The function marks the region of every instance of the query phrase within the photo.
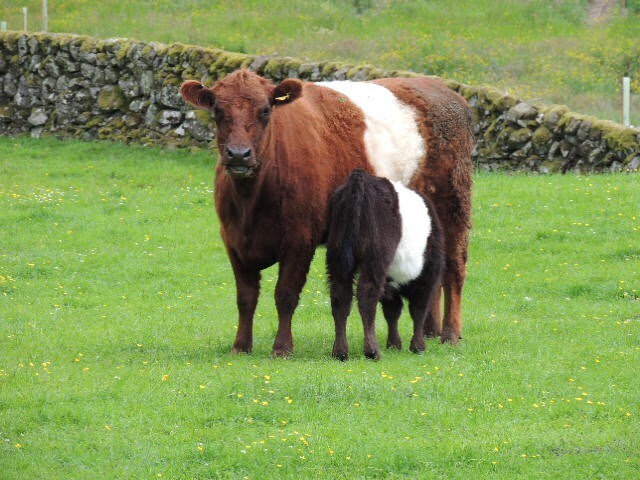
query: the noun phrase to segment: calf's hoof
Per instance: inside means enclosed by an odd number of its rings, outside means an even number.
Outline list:
[[[426,348],[425,344],[423,339],[417,339],[415,338],[411,340],[410,351],[417,354],[422,354],[425,352]]]
[[[364,353],[366,358],[373,360],[380,360],[381,356],[381,354],[379,350],[368,351],[366,349]]]
[[[424,332],[424,336],[427,338],[436,338],[441,335],[441,332],[439,330],[428,328],[426,328]]]

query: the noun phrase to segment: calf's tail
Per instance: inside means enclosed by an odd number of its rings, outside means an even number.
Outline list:
[[[357,266],[357,254],[363,205],[366,201],[364,171],[357,169],[352,172],[347,182],[336,190],[330,202],[330,212],[327,245],[327,265],[329,274],[331,278],[344,280],[353,278]]]

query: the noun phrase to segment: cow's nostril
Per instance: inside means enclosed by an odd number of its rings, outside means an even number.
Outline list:
[[[247,147],[227,147],[226,152],[229,158],[233,160],[240,160],[244,161],[249,160],[252,154],[251,148]]]

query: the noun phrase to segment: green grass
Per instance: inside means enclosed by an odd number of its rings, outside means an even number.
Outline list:
[[[458,348],[430,341],[425,355],[385,351],[380,362],[367,361],[362,354],[362,327],[355,313],[348,327],[353,359],[344,364],[330,359],[333,331],[323,269],[323,250],[319,250],[294,321],[296,355],[287,361],[270,358],[276,323],[272,294],[277,270],[266,270],[255,328],[255,351],[250,357],[230,354],[236,322],[233,280],[219,237],[212,201],[213,159],[209,152],[166,151],[101,143],[60,142],[52,139],[0,138],[0,475],[3,479],[166,478],[292,479],[307,478],[637,478],[640,474],[640,362],[640,211],[640,176],[540,176],[476,175],[474,222],[465,304],[465,337]],[[408,341],[411,321],[401,321],[403,336]],[[381,320],[378,328],[382,342],[387,331]]]
[[[435,74],[472,84],[489,84],[533,102],[565,104],[576,111],[620,122],[620,82],[625,73],[632,77],[633,100],[632,123],[640,124],[640,11],[640,1],[628,0],[629,16],[624,18],[617,9],[609,21],[593,26],[587,19],[589,1],[583,0],[458,0],[433,0],[420,2],[379,0],[312,0],[296,3],[289,0],[209,1],[202,0],[108,1],[67,0],[50,2],[50,31],[80,33],[105,38],[117,36],[165,42],[181,42],[257,54],[289,55],[316,60],[340,60]],[[9,28],[22,29],[22,7],[26,5],[31,13],[31,30],[41,29],[40,0],[6,0],[0,6],[0,19],[8,20]]]

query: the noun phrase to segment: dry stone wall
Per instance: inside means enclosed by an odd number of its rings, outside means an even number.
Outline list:
[[[418,76],[413,72],[387,71],[368,65],[356,66],[335,62],[306,62],[295,58],[254,56],[179,44],[168,45],[138,42],[125,39],[97,39],[84,36],[8,32],[0,34],[0,134],[10,135],[26,133],[36,137],[45,134],[86,139],[101,139],[182,147],[209,147],[214,138],[215,126],[208,112],[193,109],[180,98],[178,87],[185,79],[197,79],[210,84],[241,67],[249,68],[277,82],[291,76],[312,81],[339,80],[368,80],[385,76]],[[533,106],[488,87],[476,87],[445,80],[449,87],[459,92],[468,100],[473,110],[477,145],[474,155],[477,168],[491,170],[519,170],[541,172],[572,171],[634,171],[640,169],[640,131],[570,112],[565,106]]]

